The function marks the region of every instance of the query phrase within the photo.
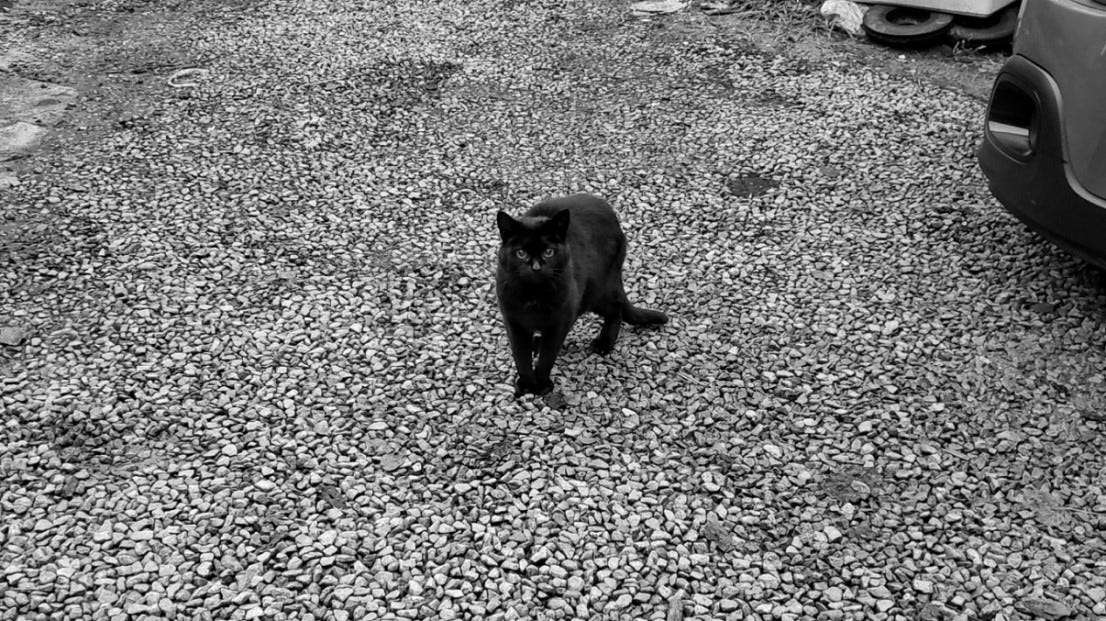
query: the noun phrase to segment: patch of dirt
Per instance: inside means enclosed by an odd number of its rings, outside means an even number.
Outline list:
[[[568,403],[562,391],[556,390],[542,397],[544,404],[555,410],[563,410],[568,404]]]
[[[764,194],[778,186],[778,182],[755,175],[742,175],[728,178],[725,183],[726,189],[731,195],[744,198],[759,196]]]
[[[869,469],[858,467],[844,467],[835,471],[827,472],[819,484],[819,491],[826,496],[838,502],[858,503],[878,494],[880,486],[880,476]]]
[[[0,74],[0,125],[10,120],[22,121],[44,126],[56,125],[64,116],[65,112],[77,94],[74,89],[59,85],[22,78],[17,76]]]
[[[137,0],[10,0],[0,7],[0,40],[6,43],[0,53],[0,129],[9,128],[7,134],[0,135],[0,151],[4,151],[3,136],[17,133],[10,128],[18,122],[41,128],[33,142],[8,150],[12,157],[0,158],[0,192],[13,185],[33,167],[34,154],[44,149],[64,149],[66,144],[99,140],[109,132],[135,127],[168,99],[182,96],[181,92],[167,88],[165,81],[176,69],[203,65],[208,59],[192,58],[173,39],[184,35],[195,20],[225,18],[256,4],[256,0],[218,3],[207,0],[193,2]],[[28,128],[21,125],[20,137],[28,134]]]

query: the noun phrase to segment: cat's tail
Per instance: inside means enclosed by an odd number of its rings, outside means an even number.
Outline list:
[[[622,314],[623,319],[626,323],[637,326],[657,326],[662,325],[668,322],[668,316],[659,311],[636,307],[628,302],[623,305]]]

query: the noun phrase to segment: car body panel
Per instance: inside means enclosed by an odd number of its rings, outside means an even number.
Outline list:
[[[991,130],[987,130],[978,154],[980,166],[988,179],[991,191],[1007,210],[1045,237],[1090,262],[1106,268],[1106,200],[1095,196],[1081,187],[1066,162],[1063,135],[1061,131],[1062,108],[1059,86],[1044,69],[1023,56],[1015,55],[1008,60],[996,80],[996,89],[1005,81],[1010,81],[1034,96],[1037,106],[1036,130],[1032,157],[1019,157],[1002,148]]]
[[[1063,94],[1061,123],[1065,137],[1065,154],[1073,175],[1086,190],[1106,199],[1106,7],[1092,0],[1023,0],[1026,4],[1014,46],[1014,53],[1030,60],[1049,74]]]

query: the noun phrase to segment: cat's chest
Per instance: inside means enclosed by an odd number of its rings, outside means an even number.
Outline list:
[[[563,322],[565,315],[572,314],[572,295],[563,287],[529,285],[531,286],[522,286],[518,283],[506,283],[499,292],[499,299],[503,312],[518,321],[532,325]]]
[[[565,303],[565,295],[556,289],[543,287],[508,287],[501,292],[500,299],[506,310],[522,313],[547,313],[558,309]]]

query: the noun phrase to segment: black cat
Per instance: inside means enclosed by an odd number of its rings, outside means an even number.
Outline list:
[[[630,324],[648,326],[665,324],[669,318],[662,312],[637,308],[629,302],[623,287],[622,268],[626,254],[627,241],[614,211],[605,200],[585,194],[547,200],[533,207],[517,220],[501,210],[496,216],[502,243],[498,252],[497,295],[518,373],[515,396],[527,393],[546,394],[553,389],[550,373],[567,333],[578,317],[586,312],[595,312],[604,319],[601,331],[591,344],[591,351],[604,356],[612,351],[623,320]]]

